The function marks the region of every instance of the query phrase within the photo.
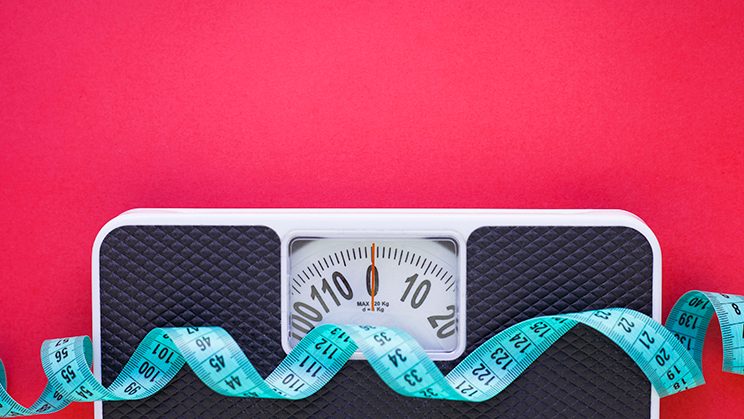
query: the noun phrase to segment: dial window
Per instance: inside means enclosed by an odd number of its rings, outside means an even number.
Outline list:
[[[461,290],[458,257],[458,244],[453,238],[366,238],[362,239],[297,237],[290,242],[288,250],[289,258],[286,291],[288,295],[287,329],[289,346],[294,347],[315,325],[328,323],[374,325],[400,328],[415,338],[434,359],[452,359],[461,353],[464,339],[460,318],[464,308],[458,305]]]

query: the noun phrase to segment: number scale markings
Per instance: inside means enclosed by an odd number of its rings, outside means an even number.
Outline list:
[[[704,384],[701,365],[705,332],[714,313],[718,316],[723,338],[724,371],[744,374],[744,296],[692,291],[680,298],[671,311],[665,328],[640,312],[622,308],[612,308],[534,318],[511,326],[488,340],[468,356],[445,377],[428,357],[422,347],[405,332],[393,328],[352,325],[319,325],[307,334],[267,378],[263,379],[230,335],[221,327],[171,327],[154,329],[147,334],[114,382],[107,388],[100,384],[91,373],[92,345],[86,336],[46,340],[41,349],[42,366],[49,381],[39,399],[28,409],[14,401],[6,391],[5,369],[0,362],[0,417],[50,413],[61,410],[72,402],[135,400],[148,397],[165,387],[186,363],[212,391],[231,397],[271,398],[293,400],[305,398],[320,390],[342,367],[359,347],[380,377],[391,389],[404,396],[475,402],[487,401],[503,390],[556,341],[578,322],[599,331],[625,351],[638,365],[662,397]]]
[[[454,278],[455,253],[435,245],[435,249],[422,247],[422,241],[392,244],[384,242],[344,241],[335,241],[332,246],[317,249],[319,241],[300,240],[310,243],[304,245],[304,257],[296,256],[297,261],[290,264],[289,277],[319,264],[321,270],[320,275],[300,284],[293,280],[288,283],[289,300],[288,309],[288,323],[289,347],[299,342],[317,324],[344,322],[406,328],[428,350],[435,352],[453,351],[457,346],[457,294],[456,281],[443,282],[445,277]],[[350,254],[349,262],[336,266],[334,259],[339,255]],[[405,253],[406,263],[400,262]],[[330,260],[328,270],[324,262]]]

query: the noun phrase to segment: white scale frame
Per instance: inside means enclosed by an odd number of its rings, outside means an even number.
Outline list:
[[[452,238],[458,245],[458,343],[456,351],[446,354],[431,354],[434,360],[455,359],[465,350],[466,305],[466,240],[474,230],[484,226],[617,226],[633,228],[642,234],[651,246],[653,255],[652,304],[652,318],[661,322],[661,253],[658,241],[649,227],[637,215],[621,210],[523,210],[463,209],[134,209],[119,215],[102,227],[94,242],[92,256],[92,284],[94,375],[101,380],[101,342],[99,257],[102,241],[114,229],[125,226],[152,225],[258,225],[270,227],[279,236],[281,243],[281,323],[282,347],[286,352],[290,349],[288,338],[288,322],[289,278],[288,247],[291,240],[297,237],[317,236],[334,238],[363,237],[419,238],[435,236]],[[651,418],[659,418],[659,395],[651,388]],[[102,402],[95,402],[95,418],[103,418]]]

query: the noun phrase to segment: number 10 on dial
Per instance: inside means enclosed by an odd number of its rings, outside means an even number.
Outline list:
[[[456,240],[449,238],[363,238],[359,239],[298,237],[289,242],[287,283],[284,288],[288,296],[285,316],[288,347],[292,347],[314,327],[325,323],[372,325],[396,327],[405,331],[417,340],[433,359],[454,359],[462,353],[464,342],[464,331],[461,322],[464,312],[460,303],[462,290],[459,268],[459,246]]]

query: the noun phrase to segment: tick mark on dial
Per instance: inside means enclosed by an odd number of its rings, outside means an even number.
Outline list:
[[[425,276],[428,272],[430,267],[431,267],[432,263],[432,261],[429,261],[429,264],[428,264],[426,269],[424,273]]]

